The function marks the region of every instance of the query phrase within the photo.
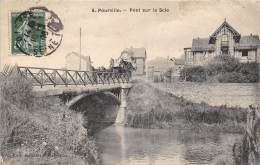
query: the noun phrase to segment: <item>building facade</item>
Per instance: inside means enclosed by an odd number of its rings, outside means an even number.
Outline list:
[[[134,48],[132,49],[133,53],[133,57],[135,61],[136,65],[136,70],[132,73],[135,75],[145,75],[146,73],[145,74],[146,66],[146,60],[147,56],[146,49],[144,48]]]
[[[92,68],[90,56],[84,56],[79,54],[75,52],[70,52],[72,53],[67,54],[65,58],[66,61],[65,68],[69,70],[75,70],[88,71],[92,71]]]
[[[146,75],[147,79],[155,81],[153,80],[157,79],[157,81],[163,81],[165,77],[165,73],[170,70],[173,70],[176,66],[174,61],[169,60],[169,58],[158,57],[154,59],[147,62],[147,64]]]
[[[133,60],[135,64],[136,68],[137,69],[133,71],[133,75],[145,75],[146,73],[146,63],[147,53],[145,48],[135,48],[131,47],[126,49],[121,53],[121,57],[126,56],[130,56]]]
[[[230,56],[236,58],[241,62],[259,62],[260,50],[260,43],[259,36],[250,34],[251,35],[242,36],[232,27],[225,20],[219,28],[212,34],[211,34],[209,38],[194,38],[192,41],[192,47],[184,48],[185,60],[185,65],[204,65],[211,61],[214,57],[219,56]]]

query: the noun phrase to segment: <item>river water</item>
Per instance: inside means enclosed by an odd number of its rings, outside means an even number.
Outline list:
[[[122,126],[114,126],[114,125],[106,128],[96,134],[95,137],[98,145],[102,153],[101,154],[102,161],[104,165],[182,165],[195,164],[199,165],[204,164],[210,165],[217,164],[217,162],[225,161],[227,164],[231,164],[232,160],[232,147],[235,142],[241,140],[241,134],[226,134],[215,132],[200,133],[189,130],[182,130],[148,129],[126,128]]]

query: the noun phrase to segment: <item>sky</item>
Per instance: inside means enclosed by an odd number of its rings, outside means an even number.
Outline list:
[[[222,0],[164,1],[129,1],[125,0],[121,1],[110,1],[58,0],[22,0],[18,1],[12,0],[0,0],[0,11],[1,17],[0,32],[0,47],[1,57],[0,62],[1,66],[7,63],[30,66],[60,68],[65,67],[65,55],[71,52],[79,52],[79,47],[80,39],[79,35],[80,27],[82,30],[82,54],[91,57],[94,66],[108,66],[110,58],[117,58],[123,49],[130,47],[146,47],[148,60],[158,57],[179,57],[184,53],[182,48],[191,46],[192,38],[199,37],[208,37],[221,25],[225,18],[241,35],[257,34],[260,35],[260,0]],[[58,15],[64,25],[62,42],[59,48],[49,56],[39,58],[22,55],[18,56],[12,56],[10,49],[10,13],[13,11],[24,11],[33,6],[44,6],[53,11]],[[129,12],[130,8],[152,9],[167,8],[170,12]],[[102,13],[92,12],[93,7],[96,11],[99,8],[107,9],[114,8],[125,9],[125,12],[117,13],[106,12]]]

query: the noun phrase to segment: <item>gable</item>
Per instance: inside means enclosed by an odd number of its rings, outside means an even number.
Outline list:
[[[219,28],[215,30],[215,32],[210,35],[210,41],[208,42],[213,43],[215,43],[216,38],[219,33],[221,33],[221,31],[229,30],[227,31],[232,34],[234,39],[235,39],[236,42],[238,42],[240,38],[240,33],[239,35],[238,31],[235,30],[230,24],[226,22],[226,19]]]
[[[220,27],[210,36],[212,37],[216,37],[219,32],[223,29],[227,29],[235,36],[240,36],[240,34],[229,24],[225,21],[224,21]]]

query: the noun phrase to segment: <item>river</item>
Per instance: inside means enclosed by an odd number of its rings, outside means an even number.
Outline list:
[[[191,130],[159,129],[146,129],[126,128],[122,126],[114,126],[114,125],[106,128],[95,134],[97,144],[102,152],[101,155],[102,161],[104,165],[183,165],[194,164],[201,165],[199,164],[212,165],[223,160],[228,164],[230,164],[232,160],[232,147],[235,142],[242,139],[240,134],[230,134],[214,132],[200,133]]]

